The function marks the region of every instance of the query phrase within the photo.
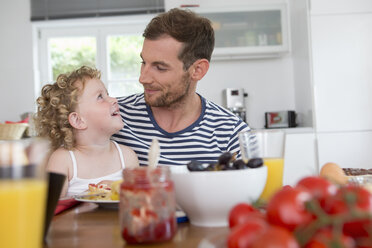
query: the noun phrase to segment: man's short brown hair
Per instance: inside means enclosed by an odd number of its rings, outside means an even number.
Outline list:
[[[183,62],[185,71],[197,60],[204,58],[210,61],[214,46],[214,32],[210,20],[200,16],[189,10],[183,10],[175,8],[170,10],[155,17],[151,21],[147,26],[143,34],[144,39],[154,40],[158,39],[165,35],[169,35],[170,36],[178,41],[183,43],[183,48],[178,56],[179,59]]]

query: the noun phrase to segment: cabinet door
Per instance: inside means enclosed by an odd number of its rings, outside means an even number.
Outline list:
[[[311,16],[311,37],[314,92],[315,114],[316,128],[318,132],[365,130],[372,130],[372,49],[372,13],[367,14],[333,15]]]
[[[335,162],[340,166],[344,168],[372,168],[372,154],[371,150],[372,146],[372,132],[352,132],[348,133],[324,133],[318,134],[318,154],[320,169],[326,162]]]
[[[283,177],[283,185],[289,185],[293,186],[301,179],[306,176],[317,175],[318,171],[316,159],[316,150],[315,133],[302,133],[292,134],[286,133],[284,164],[285,162]]]
[[[289,51],[289,40],[288,21],[287,4],[263,4],[261,5],[246,5],[238,7],[215,7],[211,8],[193,7],[192,10],[203,16],[211,20],[215,33],[215,48],[213,54],[213,59],[261,57],[266,57],[277,56]]]

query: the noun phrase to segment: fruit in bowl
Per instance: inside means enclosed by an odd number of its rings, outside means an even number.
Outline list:
[[[266,183],[267,173],[267,167],[262,165],[255,168],[246,167],[242,169],[210,170],[206,169],[210,166],[203,166],[204,170],[189,171],[187,165],[183,166],[179,166],[171,167],[172,175],[172,179],[175,183],[176,201],[177,203],[187,215],[192,225],[201,226],[228,226],[228,214],[230,209],[235,205],[241,202],[251,203],[256,201],[261,194]],[[218,163],[216,167],[222,167]]]

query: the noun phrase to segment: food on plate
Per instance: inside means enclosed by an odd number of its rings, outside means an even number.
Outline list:
[[[329,163],[324,164],[320,171],[320,176],[324,177],[333,182],[338,184],[343,185],[347,184],[348,180],[348,178],[341,167],[338,164],[329,162]]]
[[[355,184],[360,185],[372,193],[372,169],[354,168],[342,168],[338,165],[334,163],[326,163],[322,168],[320,172],[320,176],[328,179],[335,183],[342,185],[351,184]]]
[[[344,172],[347,176],[353,176],[368,175],[372,175],[372,169],[356,168],[342,168]]]
[[[110,185],[102,183],[103,184],[94,184],[92,183],[88,185],[89,189],[89,192],[94,194],[101,193],[107,193],[111,192],[111,188]]]
[[[263,166],[263,162],[262,158],[254,158],[250,159],[246,162],[245,162],[241,159],[236,159],[236,154],[232,154],[229,152],[225,152],[220,155],[217,163],[210,163],[209,165],[205,165],[203,164],[199,161],[194,160],[190,161],[187,165],[188,170],[191,171],[213,171],[230,170],[234,170],[252,168],[257,168]]]
[[[119,200],[120,186],[123,181],[124,180],[116,180],[118,181],[114,181],[111,185],[111,200]]]
[[[89,188],[87,194],[89,196],[85,197],[91,200],[119,200],[119,194],[120,184],[121,184],[123,180],[118,180],[116,181],[115,181],[110,184],[103,183],[95,184],[92,183],[88,185]]]
[[[294,186],[285,186],[274,195],[267,204],[266,212],[262,213],[265,218],[246,218],[245,216],[254,212],[253,206],[243,207],[239,204],[232,208],[230,214],[234,213],[235,220],[240,218],[240,222],[231,227],[227,242],[229,248],[235,248],[250,247],[254,248],[277,247],[302,247],[306,248],[329,247],[372,247],[372,194],[359,185],[351,184],[342,185],[331,181],[327,182],[325,178],[312,176],[303,178]]]

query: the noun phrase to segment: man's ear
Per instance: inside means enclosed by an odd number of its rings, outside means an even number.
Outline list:
[[[207,72],[209,68],[209,61],[206,59],[199,59],[195,61],[191,67],[192,71],[191,69],[190,75],[192,80],[194,81],[198,81],[202,79]]]
[[[86,128],[86,124],[85,122],[77,112],[73,112],[69,114],[69,118],[68,118],[70,125],[76,129],[77,129],[81,130]]]

